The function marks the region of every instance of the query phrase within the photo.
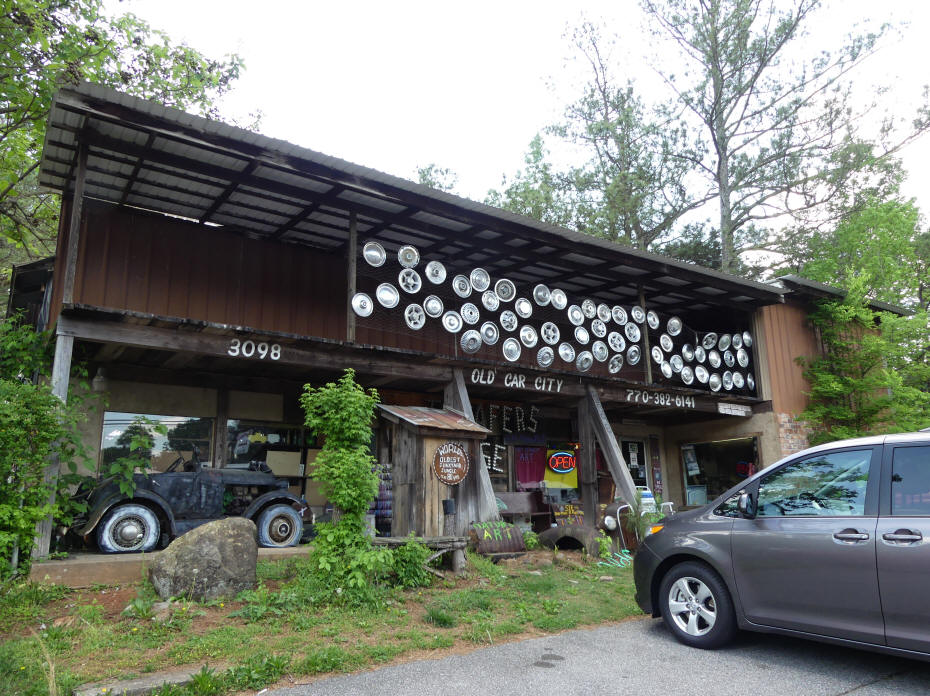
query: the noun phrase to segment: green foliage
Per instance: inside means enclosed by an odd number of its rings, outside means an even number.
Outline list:
[[[60,443],[68,434],[61,421],[62,404],[45,386],[0,380],[0,556],[4,560],[0,571],[0,578],[6,577],[13,569],[10,564],[15,548],[21,561],[27,560],[34,541],[36,524],[54,512],[55,507],[48,502],[56,482],[44,480],[49,455],[60,451]]]
[[[538,534],[530,530],[523,531],[524,544],[527,550],[534,550],[540,548],[540,543]]]
[[[634,534],[635,538],[640,542],[645,538],[647,530],[663,516],[658,511],[659,500],[656,501],[657,508],[657,512],[646,512],[643,510],[642,497],[642,491],[637,490],[634,500],[630,501],[630,509],[623,521],[627,529]],[[610,557],[609,552],[607,555],[601,557]]]
[[[306,414],[306,425],[325,442],[316,458],[313,478],[321,483],[323,492],[336,508],[336,522],[317,524],[317,536],[309,558],[309,571],[325,581],[324,587],[331,600],[364,603],[376,601],[376,594],[371,589],[373,582],[383,577],[390,567],[390,554],[386,549],[373,549],[365,528],[363,517],[378,491],[378,472],[368,448],[372,437],[371,423],[378,398],[376,390],[366,391],[354,381],[354,370],[348,369],[340,380],[320,388],[305,386],[301,401]]]
[[[451,628],[456,626],[458,622],[455,616],[443,607],[436,606],[428,607],[423,620],[440,628]]]
[[[930,425],[930,394],[927,390],[926,371],[915,370],[909,375],[917,384],[907,383],[908,371],[895,368],[907,362],[908,336],[916,327],[907,318],[871,311],[866,298],[869,289],[868,276],[849,277],[849,287],[844,301],[822,301],[809,317],[819,331],[824,348],[824,356],[799,358],[810,386],[809,407],[798,417],[809,424],[813,431],[809,438],[811,444],[874,434],[915,430]],[[918,321],[917,327],[925,346],[927,338]]]
[[[419,542],[411,535],[410,541],[401,546],[397,547],[391,551],[391,568],[394,574],[394,585],[405,588],[424,587],[431,585],[431,574],[425,569],[425,563],[431,552],[429,548]]]
[[[58,88],[85,80],[102,84],[169,105],[215,117],[214,99],[227,92],[243,65],[237,55],[214,61],[185,45],[172,43],[167,36],[131,14],[107,19],[102,0],[14,0],[3,3],[0,13],[0,264],[5,270],[11,263],[53,254],[59,205],[57,196],[38,189],[37,168],[45,133],[45,121],[54,95]]]
[[[612,540],[607,536],[603,530],[598,530],[598,535],[597,539],[598,545],[598,557],[602,559],[610,559],[612,552]]]

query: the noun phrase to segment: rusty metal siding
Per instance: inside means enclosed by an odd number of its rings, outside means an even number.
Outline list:
[[[346,314],[343,299],[346,293],[345,264],[341,256],[323,253],[307,248],[242,238],[223,231],[176,220],[95,205],[87,208],[82,229],[75,289],[75,303],[200,320],[340,340],[345,340]]]
[[[768,343],[767,349],[769,376],[771,383],[773,408],[775,412],[795,415],[804,410],[808,402],[805,392],[809,391],[810,386],[803,376],[803,368],[796,362],[796,358],[820,355],[821,348],[816,336],[807,319],[807,309],[793,304],[770,305],[761,309],[765,336]]]

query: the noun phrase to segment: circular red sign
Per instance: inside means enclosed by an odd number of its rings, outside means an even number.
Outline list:
[[[548,459],[548,466],[553,472],[561,474],[569,473],[575,469],[576,463],[574,452],[564,451],[553,452]]]

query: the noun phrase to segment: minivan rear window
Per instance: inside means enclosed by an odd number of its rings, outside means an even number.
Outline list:
[[[892,504],[891,515],[896,516],[930,516],[930,446],[898,447],[894,450],[892,468]]]

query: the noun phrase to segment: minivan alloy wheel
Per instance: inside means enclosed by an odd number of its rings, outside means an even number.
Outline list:
[[[717,617],[716,610],[716,601],[710,588],[697,578],[691,577],[682,577],[671,586],[668,599],[668,605],[671,616],[678,627],[689,635],[698,636],[704,635],[713,629]]]

